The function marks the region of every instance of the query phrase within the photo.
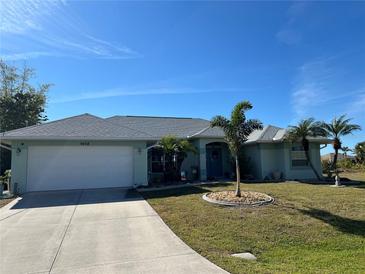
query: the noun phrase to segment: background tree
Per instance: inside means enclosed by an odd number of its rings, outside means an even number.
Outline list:
[[[197,153],[196,149],[188,140],[178,139],[177,137],[170,135],[163,137],[160,141],[158,145],[162,149],[163,153],[163,166],[165,181],[174,181],[180,179],[181,170],[181,166],[184,160],[187,156],[187,152]]]
[[[298,142],[302,144],[305,154],[306,159],[310,167],[313,171],[318,180],[322,179],[318,172],[314,167],[309,154],[309,144],[308,137],[316,137],[320,136],[325,137],[327,132],[323,129],[321,122],[316,122],[314,118],[308,118],[300,121],[298,125],[294,126],[289,126],[286,136],[286,139],[293,143]]]
[[[345,159],[346,157],[347,159],[347,154],[348,152],[352,152],[352,148],[351,150],[350,148],[346,146],[342,146],[341,150],[343,151]]]
[[[31,78],[35,76],[34,70],[26,66],[21,69],[11,66],[0,60],[0,132],[7,131],[27,126],[38,124],[47,120],[47,116],[45,114],[46,94],[50,87],[50,84],[42,84],[37,87],[30,83]],[[2,148],[0,150],[1,163],[0,166],[0,174],[2,174],[5,169],[10,169],[10,151]]]
[[[355,150],[356,160],[360,163],[365,163],[365,142],[361,142],[357,144],[356,143]]]
[[[211,127],[219,127],[224,131],[225,135],[225,139],[228,144],[230,151],[232,155],[235,159],[236,173],[236,190],[235,195],[239,197],[241,196],[240,185],[240,164],[239,159],[240,151],[242,146],[247,140],[249,135],[255,130],[263,128],[262,124],[259,120],[255,119],[251,119],[247,120],[246,117],[245,112],[253,108],[249,101],[244,101],[237,104],[234,108],[231,114],[230,120],[222,116],[216,116],[212,118],[211,123]]]
[[[342,145],[341,142],[341,137],[351,134],[355,131],[357,130],[361,130],[361,127],[359,125],[350,123],[351,119],[346,119],[346,115],[343,115],[338,118],[335,117],[331,122],[332,123],[328,123],[322,122],[322,126],[325,131],[327,136],[333,139],[332,144],[335,151],[335,153],[332,165],[332,169],[336,169],[336,167],[338,156],[338,152]]]

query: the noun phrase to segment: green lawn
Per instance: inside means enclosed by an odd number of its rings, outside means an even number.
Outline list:
[[[222,184],[218,186],[192,187],[182,188],[173,190],[153,192],[143,194],[147,200],[176,234],[196,251],[221,267],[233,273],[365,273],[365,186],[338,188],[300,183],[288,182],[284,183],[242,184],[243,189],[263,192],[271,195],[277,200],[272,205],[256,208],[230,208],[210,204],[200,198],[204,192],[233,189],[233,184]],[[230,253],[250,251],[257,256],[258,260],[253,262],[231,257]]]

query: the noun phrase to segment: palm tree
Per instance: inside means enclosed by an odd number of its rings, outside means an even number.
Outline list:
[[[238,198],[241,196],[240,185],[240,176],[239,155],[242,145],[247,141],[248,137],[253,131],[258,129],[262,129],[262,124],[259,120],[253,119],[246,120],[245,112],[252,109],[252,104],[247,101],[242,101],[235,106],[231,114],[230,120],[224,117],[219,115],[212,118],[211,123],[211,127],[219,127],[224,131],[225,135],[225,139],[228,144],[230,151],[232,155],[235,159],[236,171],[236,189],[235,194]]]
[[[347,153],[353,151],[353,150],[346,146],[344,146],[340,149],[343,151],[345,159],[346,157],[347,159]]]
[[[163,153],[163,168],[165,179],[174,180],[179,178],[180,171],[183,160],[187,157],[187,153],[190,152],[197,153],[196,148],[187,140],[178,139],[178,138],[174,136],[169,135],[163,137],[157,145],[162,149]]]
[[[365,142],[361,142],[357,144],[356,143],[355,150],[356,158],[359,163],[365,163]]]
[[[361,128],[359,125],[350,123],[351,119],[346,119],[346,115],[343,115],[338,118],[335,117],[331,122],[332,123],[328,123],[322,122],[322,126],[328,136],[334,140],[332,142],[335,153],[332,165],[332,169],[336,169],[337,160],[338,156],[338,150],[341,149],[341,137],[354,133],[352,131],[361,130]]]
[[[321,178],[318,173],[318,172],[314,167],[312,163],[311,159],[309,155],[309,144],[308,137],[326,136],[326,131],[322,128],[322,124],[320,122],[316,122],[314,118],[308,118],[300,121],[298,125],[294,126],[289,126],[286,135],[286,139],[292,142],[301,142],[305,153],[306,159],[309,165],[313,171],[319,181]]]

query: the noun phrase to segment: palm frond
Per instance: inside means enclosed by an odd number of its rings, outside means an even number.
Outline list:
[[[327,133],[327,135],[334,139],[336,138],[340,138],[341,136],[345,136],[353,133],[353,131],[360,130],[362,129],[359,125],[350,123],[352,119],[350,118],[346,118],[346,115],[341,115],[340,117],[336,117],[329,123],[322,123],[322,127]]]
[[[224,130],[225,129],[229,127],[230,121],[226,118],[220,115],[213,117],[210,122],[211,127],[218,127]]]
[[[237,126],[245,122],[246,118],[245,113],[246,111],[252,109],[252,105],[250,102],[246,101],[241,101],[243,102],[239,102],[234,108],[231,114],[231,124],[235,126]]]
[[[216,116],[212,119],[210,123],[212,127],[220,127],[224,131],[226,140],[232,153],[236,154],[242,144],[247,141],[247,136],[257,129],[262,129],[262,123],[256,119],[246,120],[245,111],[252,109],[252,104],[247,101],[242,101],[237,104],[234,108],[231,115],[231,120],[228,119],[222,116]]]
[[[187,140],[181,140],[179,144],[180,150],[186,152],[191,152],[195,154],[198,152],[196,148],[192,143]]]
[[[240,138],[246,141],[249,135],[254,131],[263,129],[263,125],[262,122],[256,119],[250,119],[243,123],[241,124],[239,128],[239,134]]]
[[[324,137],[327,136],[327,131],[324,127],[324,123],[322,122],[315,121],[315,119],[311,117],[311,118],[304,119],[299,122],[298,125],[294,126],[288,126],[287,132],[285,138],[286,139],[292,142],[302,141],[308,137],[316,137],[320,136]]]

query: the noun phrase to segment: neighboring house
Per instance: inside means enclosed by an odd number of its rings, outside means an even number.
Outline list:
[[[327,153],[329,154],[322,155],[321,158],[322,161],[326,161],[333,162],[335,153]],[[338,153],[338,158],[337,158],[338,160],[347,159],[355,160],[357,158],[355,157],[356,156],[346,155],[342,153]]]
[[[181,138],[188,138],[196,146],[198,153],[188,155],[181,168],[187,173],[188,179],[196,178],[202,180],[221,178],[231,176],[233,170],[230,154],[222,131],[218,128],[209,128],[209,121],[202,119],[186,118],[130,116],[116,116],[104,119],[88,114],[81,115],[33,126],[23,128],[2,133],[0,136],[2,144],[11,145],[12,151],[12,185],[16,184],[18,192],[70,189],[78,189],[108,187],[133,187],[146,184],[162,171],[161,154],[159,149],[155,145],[163,136],[172,135]],[[292,179],[307,179],[316,177],[308,166],[301,146],[282,141],[286,130],[277,127],[267,126],[262,130],[255,131],[250,135],[244,150],[249,160],[253,177],[257,179],[271,178],[274,172],[281,174],[281,178]],[[330,143],[327,139],[314,138],[310,140],[310,154],[314,165],[321,174],[320,153],[320,143]]]

